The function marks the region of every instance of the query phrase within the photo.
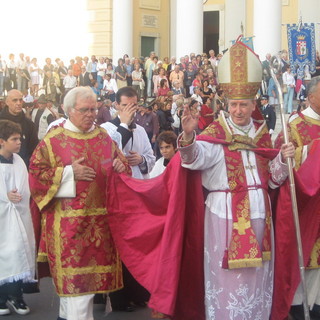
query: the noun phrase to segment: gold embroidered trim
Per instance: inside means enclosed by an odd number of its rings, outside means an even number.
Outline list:
[[[320,251],[320,238],[318,238],[315,243],[312,249],[310,257],[310,261],[308,265],[308,269],[313,269],[318,268],[320,267],[318,262]]]
[[[116,264],[112,265],[104,266],[88,266],[80,268],[73,268],[71,267],[63,268],[62,271],[63,276],[68,275],[72,276],[74,275],[78,275],[94,273],[96,274],[101,273],[110,273],[115,271],[118,270],[118,265]]]
[[[105,215],[107,211],[106,210],[105,208],[96,208],[98,209],[93,209],[87,210],[89,209],[68,210],[60,211],[60,213],[61,217],[65,218],[83,216],[90,216]]]
[[[225,113],[221,112],[219,118],[218,116],[218,121],[222,127],[226,135],[225,141],[230,142],[232,141],[232,131],[231,133],[230,129],[229,125],[228,125],[226,120]]]
[[[245,259],[229,260],[228,263],[229,269],[243,268],[252,267],[261,267],[262,265],[262,260],[261,258],[257,258],[255,259]]]
[[[54,245],[55,261],[56,266],[55,264],[57,283],[56,281],[57,287],[57,292],[62,292],[63,290],[63,283],[62,274],[61,269],[62,271],[61,252],[61,238],[60,234],[61,216],[61,206],[60,202],[58,202],[55,207],[54,223],[53,228],[54,239],[55,239]]]
[[[47,254],[43,253],[39,253],[37,257],[37,262],[48,262],[48,258]]]
[[[99,127],[95,127],[95,129],[89,132],[74,132],[59,126],[53,130],[52,130],[48,133],[44,139],[47,142],[46,140],[51,140],[49,139],[63,132],[64,135],[70,137],[81,140],[86,140],[91,139],[95,137],[102,132],[103,133],[105,134],[106,130],[103,130],[105,129]]]
[[[304,118],[306,119],[301,118],[300,116],[292,121],[292,123],[295,123],[295,125],[305,121],[310,122],[310,123],[315,125],[320,126],[320,121],[312,118],[308,116],[304,115]]]
[[[243,217],[239,217],[238,220],[238,222],[233,222],[233,228],[237,230],[238,230],[239,235],[243,235],[245,234],[245,230],[251,227],[251,223],[250,220],[248,221]]]
[[[57,192],[60,186],[60,183],[62,178],[63,170],[65,170],[61,167],[57,168],[57,169],[53,178],[53,183],[51,187],[49,189],[47,193],[43,198],[38,204],[39,209],[41,210],[52,200],[54,196]]]
[[[61,297],[66,297],[73,296],[71,297],[80,296],[91,294],[98,294],[98,293],[102,294],[114,292],[119,290],[123,288],[125,286],[121,285],[123,286],[118,286],[117,288],[109,290],[93,291],[89,291],[84,293],[76,294],[73,293],[69,294],[62,294],[57,292],[58,296]]]
[[[295,151],[295,168],[297,171],[300,167],[302,163],[303,147],[302,145],[301,147],[297,147]]]
[[[99,135],[102,131],[100,128],[96,127],[95,129],[90,132],[74,132],[63,128],[64,132],[63,133],[64,135],[69,137],[81,140],[87,140],[92,139]]]
[[[271,252],[269,251],[263,251],[262,254],[262,259],[263,261],[267,261],[271,260]]]

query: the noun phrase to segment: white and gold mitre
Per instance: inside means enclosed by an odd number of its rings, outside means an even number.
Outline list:
[[[232,99],[244,100],[247,99],[254,99],[260,87],[263,73],[262,65],[258,57],[251,49],[241,42],[237,41],[224,55],[220,61],[218,67],[218,78],[221,89],[223,90],[227,98]]]

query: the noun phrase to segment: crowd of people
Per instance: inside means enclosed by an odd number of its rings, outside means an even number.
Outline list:
[[[25,57],[23,53],[19,54],[19,59],[15,59],[14,54],[10,54],[7,61],[0,57],[0,97],[6,95],[9,90],[17,89],[24,94],[24,101],[31,107],[43,93],[48,103],[52,104],[51,111],[56,118],[64,97],[69,90],[78,86],[90,86],[101,100],[110,100],[114,103],[117,90],[124,86],[132,86],[138,93],[138,98],[150,104],[151,98],[155,98],[157,102],[171,101],[172,117],[177,117],[179,110],[176,106],[176,100],[192,98],[184,102],[198,101],[198,107],[202,115],[199,129],[203,130],[212,120],[217,118],[221,110],[226,110],[227,106],[223,91],[220,87],[217,80],[217,70],[222,54],[215,55],[214,49],[208,53],[198,54],[191,53],[182,57],[177,61],[176,57],[159,59],[155,52],[151,52],[149,57],[130,58],[127,54],[118,60],[116,66],[111,58],[91,56],[91,58],[78,56],[70,61],[67,67],[61,59],[56,58],[53,64],[51,58],[46,58],[44,66],[40,68],[36,58]],[[287,51],[283,49],[280,53],[282,68],[282,74],[277,75],[282,86],[285,106],[285,110],[289,115],[293,110],[293,102],[296,98],[301,105],[306,99],[305,89],[312,76],[306,67],[304,79],[297,79],[290,67]],[[269,97],[269,105],[274,109],[278,103],[278,92],[270,73],[270,64],[271,54],[268,53],[262,62],[263,70],[263,81],[258,94]],[[317,67],[316,77],[320,72],[320,58],[318,50],[316,61]],[[172,127],[177,128],[177,120],[174,126]]]
[[[36,60],[20,54],[18,62],[12,53],[7,62],[0,58],[0,148],[0,216],[5,232],[1,233],[0,272],[0,315],[8,315],[12,310],[22,315],[31,312],[23,298],[23,283],[35,283],[35,247],[38,263],[47,263],[60,301],[59,320],[93,320],[94,294],[108,294],[113,311],[133,311],[135,306],[144,305],[148,299],[157,317],[179,319],[259,319],[268,320],[271,314],[274,277],[282,277],[274,265],[274,241],[272,215],[268,189],[285,188],[288,174],[286,159],[295,157],[297,173],[308,158],[311,149],[314,155],[319,129],[319,110],[320,78],[306,74],[304,79],[296,79],[291,70],[285,50],[281,53],[282,73],[277,75],[283,89],[286,112],[290,113],[291,143],[285,144],[279,136],[274,150],[271,140],[276,121],[275,108],[279,102],[276,85],[270,73],[270,53],[262,63],[242,42],[238,42],[223,54],[208,53],[187,55],[178,59],[165,57],[161,61],[154,51],[146,58],[131,58],[125,55],[114,65],[112,59],[96,56],[72,59],[68,67],[58,58],[53,64],[49,57],[42,69]],[[162,268],[161,251],[153,263],[172,286],[164,291],[162,282],[150,284],[145,278],[156,269],[144,262],[163,243],[166,232],[154,233],[160,224],[165,231],[172,219],[155,220],[153,209],[169,214],[169,205],[182,200],[187,206],[178,206],[175,215],[179,222],[195,204],[200,212],[205,200],[205,209],[200,217],[202,229],[184,229],[186,240],[192,230],[200,237],[192,245],[182,240],[174,248],[173,269]],[[315,245],[309,265],[315,270],[307,273],[310,292],[310,311],[313,319],[320,319],[319,251]],[[171,275],[182,250],[187,257],[197,257],[193,271],[181,262],[184,267],[181,278],[190,285],[188,294],[197,298],[183,308],[177,304],[187,301]],[[302,296],[297,284],[290,301],[292,319],[302,320]],[[121,225],[115,228],[107,218],[115,212],[126,213]],[[303,106],[299,112],[293,112],[293,98],[298,99]],[[136,203],[146,207],[143,215],[131,210]],[[242,64],[247,66],[240,71],[241,79],[230,77]],[[162,200],[157,210],[149,204],[160,195]],[[195,171],[194,175],[183,178],[184,168]],[[182,193],[192,189],[196,199],[190,199]],[[12,226],[17,230],[20,239],[12,239]],[[149,180],[147,191],[142,184],[146,178],[165,177]],[[180,181],[193,181],[192,187],[179,185]],[[316,231],[310,242],[317,245],[319,236]],[[118,174],[135,179],[115,180]],[[30,193],[32,200],[32,221],[29,203]],[[290,306],[283,304],[284,312],[288,314]],[[128,247],[133,247],[137,255],[133,255]],[[203,287],[192,284],[197,281],[202,282]],[[135,261],[138,255],[141,259],[141,265]],[[131,238],[142,240],[132,244]],[[193,279],[184,278],[192,272]],[[207,191],[203,200],[202,187]],[[130,195],[135,187],[140,191]],[[135,229],[140,222],[142,231]],[[14,222],[8,215],[16,216]],[[158,296],[162,289],[166,294]],[[320,59],[317,54],[319,73]]]

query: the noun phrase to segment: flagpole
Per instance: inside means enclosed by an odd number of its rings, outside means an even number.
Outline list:
[[[295,228],[298,252],[298,259],[301,281],[303,297],[303,302],[304,314],[305,320],[310,320],[310,316],[307,298],[307,292],[305,278],[305,271],[303,255],[301,236],[299,218],[298,211],[294,178],[293,173],[293,162],[292,158],[286,158],[289,174],[290,191],[292,208]],[[270,69],[271,75],[275,83],[277,88],[280,108],[280,112],[284,141],[285,145],[289,143],[289,138],[285,116],[283,98],[281,86],[275,74],[281,74],[281,61],[279,57],[273,56],[270,61]]]

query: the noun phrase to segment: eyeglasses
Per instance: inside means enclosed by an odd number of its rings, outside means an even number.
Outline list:
[[[95,113],[97,110],[97,108],[82,108],[78,109],[74,108],[74,109],[82,114],[85,114],[89,112],[90,113]]]

